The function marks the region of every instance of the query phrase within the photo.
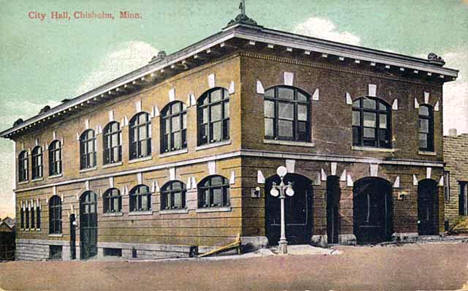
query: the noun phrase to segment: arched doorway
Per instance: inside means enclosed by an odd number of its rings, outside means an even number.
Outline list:
[[[418,183],[418,234],[423,235],[438,235],[438,193],[437,182],[433,180],[429,179],[425,179]]]
[[[306,177],[296,174],[287,174],[284,178],[284,183],[292,182],[295,193],[294,196],[285,198],[285,211],[286,237],[289,244],[294,244],[309,243],[311,238],[313,221],[312,210],[312,190],[311,181]],[[266,234],[270,245],[276,245],[280,237],[280,229],[281,225],[280,214],[280,199],[276,197],[271,196],[270,193],[273,183],[280,184],[280,177],[276,175],[266,179],[265,196],[265,212]]]
[[[87,259],[97,255],[97,195],[91,191],[87,191],[81,195],[80,200],[80,249],[81,259]]]
[[[340,221],[339,216],[339,207],[341,196],[341,191],[339,181],[339,176],[327,176],[327,209],[327,235],[328,243],[338,243],[338,237],[340,225],[339,226]]]
[[[377,178],[364,178],[355,182],[353,192],[353,208],[354,232],[358,244],[375,243],[390,240],[393,230],[393,203],[391,194],[392,188],[389,182],[383,179]]]

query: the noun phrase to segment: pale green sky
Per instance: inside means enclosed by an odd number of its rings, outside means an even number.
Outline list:
[[[35,114],[46,104],[53,104],[65,98],[69,98],[146,63],[157,50],[165,50],[170,53],[217,32],[238,13],[238,1],[226,0],[209,0],[95,1],[59,1],[55,0],[29,1],[0,0],[0,130],[10,127],[13,121],[21,117],[25,119]],[[468,113],[468,77],[462,75],[468,68],[468,2],[459,0],[374,0],[370,1],[350,0],[246,0],[247,14],[265,27],[306,34],[383,50],[424,57],[431,51],[441,55],[447,60],[447,65],[461,70],[461,79],[444,88],[446,97],[445,132],[450,127],[457,127],[459,131],[468,132],[468,120],[460,117]],[[11,141],[0,140],[0,217],[13,214],[13,154]],[[114,13],[115,20],[84,19],[80,20],[60,21],[50,19],[51,11],[89,11]],[[120,10],[141,13],[142,19],[119,19]],[[46,13],[46,19],[42,21],[28,18],[28,12]]]

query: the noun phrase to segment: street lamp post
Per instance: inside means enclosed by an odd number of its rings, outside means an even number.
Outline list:
[[[286,195],[290,197],[294,195],[294,191],[291,182],[288,182],[288,185],[284,184],[284,178],[287,173],[287,169],[283,166],[277,168],[277,173],[280,178],[280,184],[273,183],[270,193],[273,197],[279,197],[281,205],[281,232],[280,239],[278,245],[280,255],[281,254],[287,254],[287,244],[285,226],[285,217],[284,202]]]

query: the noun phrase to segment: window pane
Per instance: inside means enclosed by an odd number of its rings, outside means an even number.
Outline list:
[[[376,101],[373,99],[364,98],[362,99],[363,101],[363,108],[370,109],[375,109],[376,107]]]
[[[181,133],[180,131],[175,133],[174,134],[174,139],[173,144],[174,142],[174,148],[178,149],[182,147]]]
[[[211,107],[211,121],[215,121],[223,119],[222,118],[222,104],[218,104]]]
[[[353,102],[353,107],[356,108],[360,108],[360,99],[357,100]]]
[[[425,119],[419,119],[419,123],[420,131],[426,133],[430,132],[429,131],[429,120]]]
[[[293,122],[291,121],[279,120],[278,123],[278,132],[279,136],[284,137],[288,137],[292,138],[293,136]]]
[[[285,99],[294,99],[294,90],[289,88],[278,87],[278,98]]]
[[[427,148],[428,145],[427,140],[427,134],[423,133],[419,133],[419,147],[422,148]]]
[[[306,102],[308,100],[307,96],[298,91],[297,92],[297,100],[300,101]]]
[[[290,103],[280,102],[278,103],[279,117],[279,118],[293,120],[294,116],[294,104]]]
[[[182,208],[182,194],[181,192],[178,192],[174,193],[174,206],[176,206],[178,208]]]
[[[367,138],[375,138],[375,129],[373,128],[364,128],[364,137]]]
[[[300,105],[299,103],[298,108],[298,120],[303,121],[307,121],[307,106],[305,105]]]
[[[360,124],[360,112],[358,111],[353,111],[352,114],[352,125],[355,126],[359,126]]]
[[[216,205],[214,206],[219,206],[223,205],[223,201],[222,188],[216,188],[214,189],[213,190],[213,202],[212,204]]]
[[[273,101],[265,100],[264,105],[264,116],[267,117],[274,117],[274,103]]]
[[[274,136],[273,119],[265,118],[265,136],[272,137]]]
[[[209,119],[208,112],[208,107],[204,108],[203,107],[202,119],[203,123],[208,123],[208,117]]]
[[[218,90],[220,89],[213,91],[210,93],[211,97],[211,102],[215,102],[221,100],[222,96],[222,90]]]
[[[228,118],[229,116],[229,102],[225,102],[223,103],[224,105],[224,113],[223,117],[225,118]]]
[[[361,128],[359,127],[357,127],[353,126],[353,145],[360,145],[361,138],[360,137]]]
[[[217,122],[213,123],[212,132],[213,130],[213,140],[218,141],[222,139],[222,122]]]
[[[139,140],[142,140],[146,138],[147,137],[147,133],[146,126],[142,126],[138,128],[139,132]]]
[[[387,107],[384,103],[380,102],[379,103],[379,110],[381,110],[386,111],[387,109]]]
[[[264,96],[268,98],[274,98],[274,89],[270,89],[266,91],[265,92]]]
[[[176,116],[172,118],[172,130],[173,132],[176,131],[180,130],[180,116]]]
[[[365,127],[376,127],[376,114],[374,113],[364,112],[363,117],[363,122]]]
[[[379,128],[386,129],[387,127],[387,115],[385,114],[379,114]]]
[[[429,114],[429,110],[427,106],[421,105],[419,108],[419,115],[428,116]]]
[[[183,118],[182,123],[183,121],[182,127],[185,129],[187,126],[187,114],[183,114]]]
[[[176,102],[178,103],[173,104],[171,107],[172,112],[170,113],[175,114],[179,112],[180,112],[180,103]]]
[[[119,144],[119,134],[116,134],[112,135],[112,140],[111,142],[113,146],[115,146]]]
[[[166,133],[166,134],[170,132],[170,119],[166,119],[164,123],[164,133]]]

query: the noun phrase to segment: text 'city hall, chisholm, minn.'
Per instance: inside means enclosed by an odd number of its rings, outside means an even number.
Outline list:
[[[67,20],[94,19],[107,19],[114,20],[115,18],[114,13],[108,12],[82,11],[78,10],[73,12],[63,11],[52,11],[48,13],[36,11],[29,11],[27,15],[29,19],[35,20],[44,21],[48,18],[52,20]],[[120,19],[142,19],[142,15],[141,13],[125,11],[119,11],[118,15]]]

